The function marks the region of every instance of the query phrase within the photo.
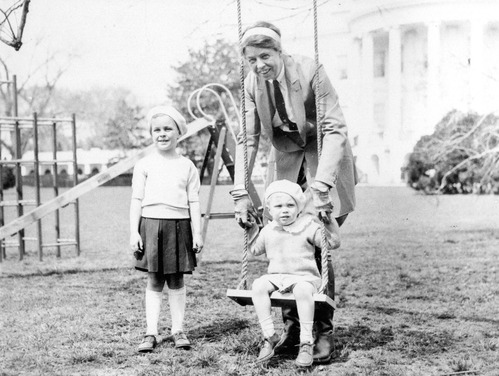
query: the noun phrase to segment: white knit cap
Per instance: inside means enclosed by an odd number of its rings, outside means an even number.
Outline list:
[[[304,193],[299,185],[288,180],[278,180],[271,183],[267,188],[265,192],[265,201],[267,202],[272,194],[277,193],[285,193],[292,197],[295,201],[300,212],[304,209],[306,202],[306,197]]]
[[[170,117],[176,124],[179,131],[180,136],[184,135],[187,131],[186,120],[182,114],[174,108],[170,106],[158,106],[153,108],[148,112],[147,117],[148,125],[150,129],[151,125],[152,118],[158,115],[166,115]]]

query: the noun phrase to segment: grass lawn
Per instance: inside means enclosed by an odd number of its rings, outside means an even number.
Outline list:
[[[72,247],[64,248],[59,260],[51,249],[46,249],[44,261],[39,262],[32,243],[25,258],[19,263],[16,249],[8,249],[6,260],[0,266],[0,376],[27,375],[300,375],[382,376],[409,375],[499,375],[499,196],[422,196],[406,188],[358,187],[358,207],[342,228],[342,246],[334,255],[338,309],[335,316],[336,356],[331,364],[311,367],[308,371],[296,371],[292,357],[276,357],[264,368],[255,365],[261,334],[253,307],[240,307],[225,297],[226,288],[235,288],[239,277],[243,234],[232,219],[211,220],[207,242],[198,271],[187,278],[188,294],[186,329],[195,346],[189,351],[175,350],[168,335],[169,319],[168,302],[165,296],[160,326],[166,340],[152,354],[138,355],[135,350],[145,330],[143,299],[146,275],[134,270],[128,246],[128,210],[130,190],[124,187],[102,187],[80,198],[82,255],[76,258]],[[232,206],[227,186],[219,186],[213,212],[230,211]],[[250,279],[266,271],[266,262],[260,257],[250,259]],[[68,238],[72,231],[71,206],[62,213],[62,231]],[[44,219],[44,237],[48,242],[52,235],[53,216]],[[275,309],[276,324],[281,325],[279,312]],[[206,186],[201,195],[206,198]]]

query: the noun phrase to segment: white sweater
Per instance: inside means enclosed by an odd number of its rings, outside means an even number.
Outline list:
[[[292,225],[283,227],[272,221],[263,228],[250,252],[255,255],[265,254],[269,260],[268,274],[293,274],[293,275],[321,277],[315,259],[315,246],[321,246],[321,232],[319,224],[313,221],[311,216],[307,215],[297,219]]]
[[[179,155],[174,158],[166,158],[158,153],[154,153],[138,161],[134,168],[132,183],[132,198],[142,200],[142,216],[149,218],[174,219],[189,218],[189,202],[199,202],[199,196],[200,182],[197,169],[193,163],[189,159]]]

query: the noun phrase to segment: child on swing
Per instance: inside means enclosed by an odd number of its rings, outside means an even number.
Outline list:
[[[143,341],[138,347],[138,352],[151,352],[158,344],[158,324],[162,300],[162,293],[166,282],[169,299],[171,319],[171,331],[176,348],[188,349],[191,345],[183,331],[183,325],[186,301],[186,288],[184,282],[184,274],[191,274],[196,265],[195,252],[200,252],[203,246],[199,197],[200,182],[197,169],[191,161],[176,152],[178,138],[187,132],[186,120],[174,107],[160,106],[152,108],[147,116],[148,123],[153,142],[156,147],[155,152],[139,161],[134,168],[132,183],[132,195],[130,209],[130,246],[137,260],[134,268],[148,273],[148,280],[145,295],[146,331]]]
[[[274,325],[271,314],[271,305],[270,294],[275,291],[284,292],[292,292],[295,298],[300,322],[300,348],[296,361],[297,365],[303,367],[311,366],[313,361],[313,348],[314,340],[312,332],[314,316],[314,301],[313,294],[318,292],[321,285],[321,277],[315,257],[315,247],[322,248],[322,234],[321,227],[310,214],[300,215],[306,205],[306,197],[299,185],[286,180],[278,180],[270,184],[265,192],[265,199],[266,205],[273,220],[264,227],[250,248],[250,252],[255,255],[265,254],[269,260],[268,274],[256,279],[252,285],[253,303],[263,332],[264,342],[256,362],[261,363],[270,359],[279,345],[280,336],[275,332]],[[334,249],[340,247],[339,229],[336,221],[331,221],[326,225],[326,236],[329,248]]]

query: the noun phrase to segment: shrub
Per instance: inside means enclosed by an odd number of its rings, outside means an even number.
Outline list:
[[[458,194],[475,193],[492,193],[499,194],[499,118],[493,115],[483,116],[473,113],[464,114],[455,110],[447,114],[437,125],[433,134],[424,136],[417,142],[411,155],[405,171],[408,177],[408,184],[413,188],[424,192],[428,194],[435,193]]]

